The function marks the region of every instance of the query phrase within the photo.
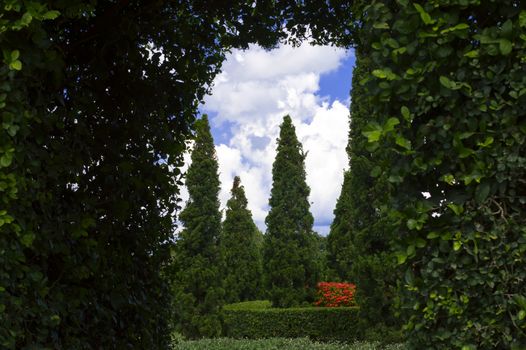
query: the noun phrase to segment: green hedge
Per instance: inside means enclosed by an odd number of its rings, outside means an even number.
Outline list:
[[[268,309],[272,307],[272,303],[268,300],[256,300],[254,301],[247,301],[229,304],[224,306],[224,310],[241,310],[245,311],[250,310],[255,310]]]
[[[317,307],[289,308],[282,309],[266,307],[266,304],[262,303],[263,309],[252,308],[250,303],[245,309],[241,303],[225,307],[224,315],[226,336],[236,338],[249,338],[256,339],[261,338],[280,337],[287,338],[308,337],[312,339],[324,341],[353,341],[359,339],[364,332],[359,326],[358,307],[325,308]]]

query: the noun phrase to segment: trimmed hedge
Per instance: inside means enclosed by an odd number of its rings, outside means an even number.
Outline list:
[[[224,316],[226,336],[234,338],[249,338],[253,339],[277,337],[289,338],[308,337],[315,340],[328,341],[341,341],[345,342],[354,341],[361,338],[364,332],[359,326],[359,308],[355,307],[322,308],[318,307],[286,308],[250,308],[243,309],[242,305],[234,304],[224,308]]]
[[[224,310],[255,310],[268,309],[272,307],[272,303],[268,300],[256,300],[254,301],[247,301],[229,304],[228,304],[224,306]]]

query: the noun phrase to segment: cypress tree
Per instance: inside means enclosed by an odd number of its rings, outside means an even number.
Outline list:
[[[176,244],[175,255],[175,299],[176,329],[189,338],[217,336],[221,333],[221,317],[220,313],[223,303],[224,291],[222,287],[222,279],[223,261],[220,251],[219,241],[221,226],[221,216],[218,197],[220,186],[216,154],[207,116],[195,123],[196,133],[195,141],[191,158],[192,162],[187,172],[186,183],[189,194],[189,198],[186,206],[179,216],[184,227]]]
[[[226,275],[225,279],[226,295],[226,301],[231,303],[240,301],[255,300],[258,298],[262,282],[262,258],[257,236],[259,232],[252,219],[252,215],[250,211],[247,207],[248,202],[245,195],[244,187],[240,185],[240,178],[235,176],[231,193],[231,197],[227,203],[226,216],[223,227],[221,243],[226,265]]]
[[[350,186],[351,180],[351,172],[348,170],[344,172],[344,179],[340,195],[337,201],[334,211],[334,219],[331,225],[329,234],[327,237],[327,264],[332,278],[347,281],[351,280],[350,275],[352,256],[350,251],[351,237],[351,219],[350,221],[351,211],[351,190]]]
[[[273,185],[269,202],[270,211],[266,219],[267,229],[264,248],[264,260],[267,285],[273,305],[277,307],[288,307],[300,304],[310,300],[319,272],[317,261],[316,240],[312,230],[313,218],[310,212],[308,198],[310,190],[306,183],[306,177],[304,161],[305,157],[301,144],[298,140],[290,116],[285,116],[281,128],[278,140],[277,153],[273,166]]]
[[[316,260],[318,268],[318,281],[329,281],[333,279],[333,274],[328,265],[328,241],[327,236],[323,236],[315,231],[314,233],[316,248],[317,255]]]
[[[389,187],[385,175],[376,174],[375,170],[383,159],[373,156],[367,145],[367,139],[361,135],[368,120],[370,106],[365,101],[364,88],[360,83],[371,71],[369,58],[361,52],[357,52],[357,64],[353,73],[351,116],[348,150],[350,169],[346,171],[341,193],[334,212],[335,216],[329,236],[329,263],[340,279],[356,283],[357,287],[356,299],[360,306],[361,320],[366,323],[371,332],[379,331],[384,332],[385,326],[395,325],[392,309],[393,298],[396,282],[396,268],[390,253],[392,241],[390,223],[382,209],[389,201]]]

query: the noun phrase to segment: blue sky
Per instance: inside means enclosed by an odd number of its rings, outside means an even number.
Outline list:
[[[355,63],[355,56],[350,54],[342,60],[338,69],[321,75],[320,80],[320,87],[319,94],[323,96],[330,96],[331,100],[336,100],[345,101],[350,100],[350,96],[352,73]]]
[[[223,208],[228,199],[233,177],[239,175],[246,191],[250,209],[257,225],[264,231],[264,219],[268,211],[268,201],[271,185],[271,169],[275,154],[275,142],[283,115],[291,115],[299,138],[308,154],[306,160],[307,182],[311,189],[311,210],[315,219],[315,231],[326,235],[333,218],[332,212],[341,188],[344,168],[348,167],[345,149],[347,141],[351,78],[355,60],[353,52],[334,48],[304,44],[298,48],[282,46],[268,52],[254,45],[245,51],[235,50],[227,56],[222,72],[215,80],[211,95],[205,98],[205,104],[200,107],[201,112],[209,115],[218,156],[222,186],[220,197]]]

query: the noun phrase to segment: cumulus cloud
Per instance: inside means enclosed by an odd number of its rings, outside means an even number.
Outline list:
[[[222,187],[220,198],[222,205],[226,205],[234,176],[239,175],[245,188],[251,211],[258,226],[264,231],[264,220],[268,211],[268,202],[272,179],[272,166],[280,124],[284,115],[288,114],[292,117],[298,136],[307,154],[306,162],[307,182],[311,189],[311,210],[315,218],[315,229],[325,235],[333,217],[333,211],[343,178],[343,170],[347,164],[345,149],[347,141],[349,111],[346,102],[332,101],[320,91],[319,84],[321,75],[337,70],[349,53],[344,50],[325,46],[313,46],[305,44],[297,48],[282,46],[269,52],[254,45],[245,51],[235,50],[229,54],[223,66],[223,71],[215,80],[211,95],[206,98],[201,110],[211,115],[212,126],[216,131],[231,134],[230,139],[216,146],[219,162]]]

